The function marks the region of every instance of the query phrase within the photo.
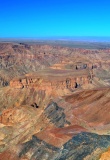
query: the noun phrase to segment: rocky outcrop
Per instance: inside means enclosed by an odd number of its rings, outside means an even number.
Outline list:
[[[23,88],[34,87],[41,88],[45,90],[46,90],[47,86],[48,87],[53,90],[58,89],[69,89],[74,90],[72,89],[77,88],[83,85],[84,84],[88,85],[87,84],[91,83],[91,76],[89,75],[84,75],[78,76],[80,75],[76,76],[74,75],[69,76],[67,75],[63,76],[55,75],[52,79],[51,75],[46,75],[48,76],[47,78],[40,76],[31,76],[18,79],[14,79],[10,81],[10,87],[15,88],[19,88],[19,89]],[[54,73],[54,70],[53,71]]]
[[[55,126],[59,128],[60,127],[64,127],[67,123],[69,126],[70,122],[67,121],[66,118],[65,114],[64,113],[64,109],[63,109],[57,105],[58,104],[53,102],[49,104],[44,111],[44,113],[46,116],[50,121],[50,122],[54,123]]]
[[[84,84],[86,84],[86,85],[90,83],[91,78],[87,76],[83,76],[81,77],[71,78],[67,78],[66,80],[66,77],[64,81],[64,79],[62,80],[55,80],[51,81],[51,80],[49,81],[48,79],[48,81],[40,79],[36,77],[37,78],[30,77],[32,78],[17,79],[11,80],[10,83],[10,87],[15,88],[21,89],[24,88],[33,87],[37,87],[41,85],[42,85],[42,88],[49,87],[53,89],[67,89],[65,88],[70,89],[72,89],[77,88]],[[40,84],[39,81],[42,81]]]

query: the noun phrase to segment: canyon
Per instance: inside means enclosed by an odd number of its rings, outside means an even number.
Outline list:
[[[42,44],[2,42],[0,45],[0,160],[79,160],[110,160],[110,123],[110,78],[110,49],[90,49],[66,47],[64,46]]]

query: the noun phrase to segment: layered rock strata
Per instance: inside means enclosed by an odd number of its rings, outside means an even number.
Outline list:
[[[86,72],[81,73],[80,71],[80,73],[71,71],[70,69],[70,71],[66,71],[66,72],[62,70],[58,74],[58,71],[56,70],[51,70],[51,71],[46,73],[44,70],[45,74],[46,75],[40,74],[38,72],[38,76],[36,72],[36,77],[35,75],[25,76],[24,78],[14,79],[10,81],[10,87],[17,88],[21,88],[36,87],[46,89],[47,87],[51,87],[50,88],[55,90],[56,89],[72,89],[77,88],[83,85],[84,84],[88,85],[87,84],[91,83],[92,79],[90,73],[86,71]],[[49,73],[51,72],[56,72],[55,75],[52,75],[52,73]]]

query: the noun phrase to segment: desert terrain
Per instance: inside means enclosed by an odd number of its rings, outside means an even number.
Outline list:
[[[7,42],[0,42],[0,160],[110,160],[110,84],[110,46],[98,44],[80,43],[80,48],[78,43],[68,45],[69,41],[67,44],[48,43],[50,42],[43,43]]]

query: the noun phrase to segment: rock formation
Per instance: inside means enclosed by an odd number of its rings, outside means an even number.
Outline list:
[[[110,145],[110,106],[110,84],[109,80],[110,62],[110,49],[95,49],[95,50],[57,46],[22,43],[1,43],[0,46],[0,121],[0,160],[55,160],[96,160],[98,159],[103,160],[108,158]]]
[[[68,71],[69,72],[68,70],[66,74],[55,74],[55,75],[53,78],[52,75],[53,74],[47,73],[46,77],[43,76],[38,73],[38,76],[33,75],[24,77],[23,78],[15,79],[11,80],[10,83],[10,87],[22,89],[23,88],[34,87],[43,88],[45,91],[47,87],[51,87],[49,88],[56,90],[54,89],[58,89],[61,88],[62,90],[65,89],[72,89],[77,88],[82,85],[85,84],[87,85],[88,84],[91,82],[91,77],[88,73],[88,75],[74,75],[77,73],[70,71],[70,75],[68,75]],[[54,69],[53,72],[55,71]],[[46,71],[45,72],[46,74]]]
[[[96,50],[78,49],[65,47],[53,46],[46,45],[26,44],[22,43],[18,44],[10,43],[1,43],[0,46],[0,70],[1,68],[0,74],[0,78],[1,86],[5,86],[9,85],[10,80],[11,80],[16,77],[20,77],[25,75],[26,74],[34,72],[37,72],[38,70],[42,70],[47,68],[60,69],[70,68],[74,70],[75,69],[82,70],[80,69],[85,69],[89,68],[90,70],[94,68],[94,74],[97,70],[101,69],[102,71],[106,70],[108,75],[108,69],[110,62],[109,60],[110,52],[108,49],[102,50]]]

